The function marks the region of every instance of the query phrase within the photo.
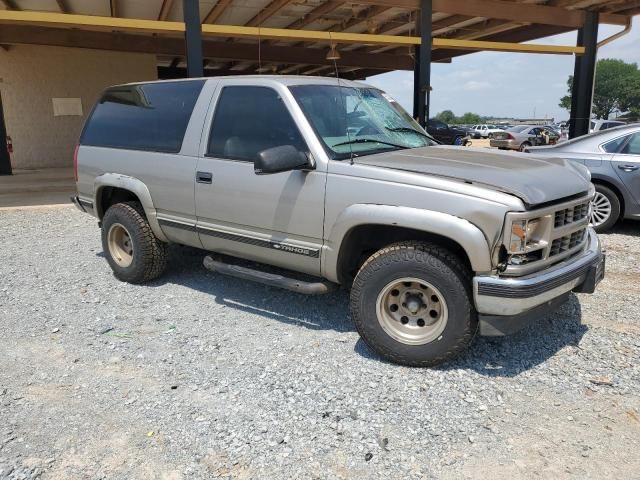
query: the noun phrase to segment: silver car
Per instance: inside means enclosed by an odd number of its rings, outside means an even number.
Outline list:
[[[147,282],[159,277],[167,267],[169,243],[200,248],[210,253],[204,260],[205,267],[215,272],[308,294],[326,293],[341,285],[351,289],[351,316],[360,335],[376,352],[400,364],[430,367],[462,353],[476,334],[501,335],[513,332],[563,303],[572,292],[593,293],[604,274],[604,259],[596,233],[589,227],[588,209],[595,191],[586,168],[573,162],[488,150],[438,145],[405,111],[380,90],[357,82],[301,76],[241,76],[129,84],[107,88],[86,123],[75,156],[78,195],[72,199],[79,209],[98,218],[105,257],[117,279],[133,283]]]
[[[597,232],[609,231],[621,218],[640,220],[640,123],[604,130],[568,141],[558,145],[549,147],[530,147],[526,151],[535,152],[536,156],[559,157],[576,161],[589,168],[596,191],[592,204],[591,221]]]
[[[490,141],[490,146],[502,149],[516,150],[523,151],[529,147],[542,144],[555,144],[561,136],[551,128],[534,125],[517,125],[503,132],[499,132],[495,133]]]

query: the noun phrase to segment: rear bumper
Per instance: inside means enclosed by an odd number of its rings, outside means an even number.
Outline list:
[[[490,142],[490,146],[493,147],[501,148],[516,149],[516,150],[520,148],[520,144],[513,140],[504,139],[506,140],[498,139],[491,139]]]
[[[475,276],[473,283],[475,304],[481,320],[491,317],[502,317],[507,322],[517,323],[520,317],[530,317],[532,313],[537,316],[558,306],[558,299],[567,296],[571,292],[593,293],[596,286],[604,276],[605,258],[594,230],[589,228],[588,233],[589,237],[586,247],[580,254],[560,263],[549,269],[526,276],[515,278],[492,276]]]

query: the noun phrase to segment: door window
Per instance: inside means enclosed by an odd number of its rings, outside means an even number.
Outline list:
[[[279,146],[291,145],[300,151],[308,151],[306,145],[295,123],[282,99],[274,89],[268,87],[252,86],[228,86],[223,88],[217,104],[208,142],[207,156],[251,162],[255,161],[260,151]]]
[[[629,137],[630,136],[623,136],[605,143],[601,146],[603,150],[608,153],[616,153]]]
[[[432,127],[438,129],[446,129],[447,127],[448,126],[444,123],[438,120],[434,119],[433,118],[430,122]]]

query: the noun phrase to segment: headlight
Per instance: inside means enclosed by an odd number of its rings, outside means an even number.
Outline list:
[[[511,226],[511,236],[509,246],[509,253],[523,253],[530,247],[534,246],[542,240],[543,223],[539,217],[534,219],[526,219],[514,221]]]

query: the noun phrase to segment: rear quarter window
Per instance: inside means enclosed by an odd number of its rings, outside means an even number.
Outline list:
[[[191,80],[189,81],[165,82],[119,86],[108,88],[97,103],[83,130],[80,141],[84,145],[175,153],[179,152],[192,111],[204,84],[205,80]]]

